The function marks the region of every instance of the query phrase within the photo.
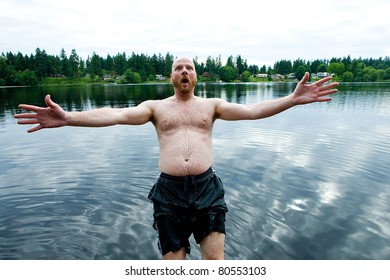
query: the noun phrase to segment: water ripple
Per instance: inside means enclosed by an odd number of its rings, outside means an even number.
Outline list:
[[[213,145],[215,160],[214,167],[224,182],[229,210],[226,223],[227,231],[225,257],[229,259],[390,259],[390,187],[390,176],[388,170],[390,165],[389,90],[386,86],[345,85],[342,90],[348,93],[336,95],[332,103],[297,107],[272,118],[249,122],[215,122]],[[156,243],[156,234],[152,228],[152,207],[147,195],[158,173],[158,145],[153,126],[129,127],[122,126],[98,129],[74,128],[70,127],[26,134],[25,127],[17,126],[11,116],[16,110],[0,104],[1,123],[0,144],[0,259],[160,259]],[[58,93],[59,102],[71,109],[81,109],[110,104],[119,107],[137,103],[151,96],[154,88],[160,97],[162,89],[148,86],[144,97],[132,97],[132,92],[141,88],[98,86],[73,92],[81,104],[66,104],[67,89]],[[221,96],[244,104],[286,95],[293,85],[262,84],[237,85],[203,85],[199,88],[203,96]],[[31,103],[43,94],[31,92],[27,94],[12,93],[10,104],[17,104],[18,99],[28,97]],[[199,247],[192,238],[192,259],[200,258]]]

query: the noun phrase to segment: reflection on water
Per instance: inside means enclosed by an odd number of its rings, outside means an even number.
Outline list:
[[[217,121],[214,130],[213,144],[215,159],[214,167],[224,181],[228,206],[227,231],[225,258],[230,259],[390,259],[390,219],[389,214],[390,176],[388,171],[390,162],[390,84],[341,84],[340,91],[331,103],[300,106],[268,119],[253,121],[231,122]],[[160,259],[152,223],[152,207],[146,197],[158,173],[158,145],[153,126],[149,124],[137,127],[121,126],[102,128],[82,128],[68,127],[27,134],[25,126],[18,126],[12,117],[19,103],[43,104],[43,97],[47,94],[68,110],[79,110],[105,106],[120,107],[133,106],[147,99],[163,99],[172,92],[171,85],[137,85],[113,86],[83,86],[0,89],[0,259]],[[283,96],[292,91],[295,85],[283,83],[245,84],[198,84],[197,95],[204,97],[219,97],[230,101],[244,104]],[[198,247],[191,238],[192,249],[191,260],[200,258]]]

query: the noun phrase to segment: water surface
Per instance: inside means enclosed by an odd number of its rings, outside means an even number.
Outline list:
[[[295,107],[274,117],[262,120],[230,122],[216,121],[213,134],[214,168],[224,181],[228,206],[225,259],[390,259],[390,171],[390,83],[363,84],[342,84],[332,102]],[[158,144],[153,125],[133,126],[116,126],[104,128],[86,128],[68,127],[41,131],[31,134],[26,133],[28,126],[18,126],[12,116],[20,102],[42,105],[46,93],[67,110],[85,110],[104,106],[117,107],[134,106],[147,99],[161,99],[171,95],[171,85],[84,85],[82,86],[15,88],[0,89],[0,259],[160,259],[152,226],[152,206],[146,197],[158,174]],[[283,96],[294,90],[295,84],[277,83],[250,83],[246,84],[198,84],[197,95],[204,97],[219,97],[232,102],[247,104]],[[192,252],[190,259],[200,259],[198,247],[191,238]]]

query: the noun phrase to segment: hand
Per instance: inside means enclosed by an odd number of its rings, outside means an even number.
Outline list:
[[[44,128],[51,128],[65,126],[67,118],[66,117],[66,112],[57,104],[51,100],[50,95],[45,96],[45,102],[48,107],[44,108],[45,107],[39,107],[31,105],[21,104],[18,107],[25,110],[31,111],[36,113],[27,113],[17,114],[13,116],[17,119],[22,119],[18,120],[18,124],[38,124],[38,125],[28,130],[29,133],[37,131]]]
[[[309,74],[310,73],[306,72],[303,78],[298,84],[295,89],[292,95],[295,105],[304,104],[315,102],[325,102],[330,101],[333,99],[327,96],[327,95],[336,93],[338,90],[333,88],[339,85],[337,82],[331,83],[325,85],[326,82],[330,81],[333,77],[327,77],[320,80],[311,84],[306,84],[309,78]]]

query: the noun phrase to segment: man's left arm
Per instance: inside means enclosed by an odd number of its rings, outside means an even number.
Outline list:
[[[306,73],[302,79],[297,85],[293,93],[287,96],[281,98],[263,101],[255,104],[247,105],[238,104],[221,101],[216,105],[216,117],[225,120],[251,120],[264,118],[272,116],[284,111],[294,106],[316,102],[326,102],[333,99],[327,95],[336,93],[338,90],[334,88],[339,85],[337,82],[324,84],[332,79],[332,77],[326,77],[314,83],[307,84],[309,77],[309,73]]]

